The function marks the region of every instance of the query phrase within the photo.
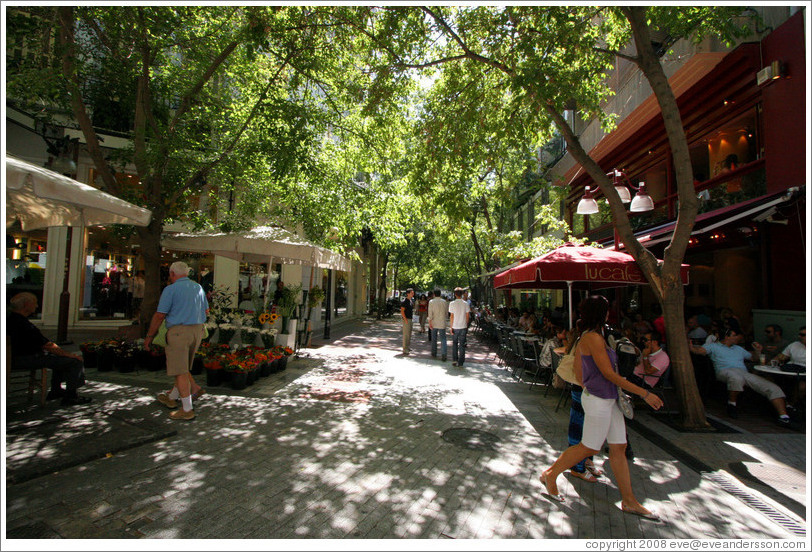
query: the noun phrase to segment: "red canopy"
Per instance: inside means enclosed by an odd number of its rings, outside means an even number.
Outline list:
[[[620,251],[578,245],[567,243],[546,254],[521,264],[496,275],[494,279],[495,287],[501,289],[565,288],[570,284],[582,283],[592,288],[598,288],[629,285],[646,285],[647,282],[641,270],[631,255]],[[688,282],[688,265],[682,264],[680,275],[684,284]],[[575,287],[588,287],[583,285]]]
[[[571,328],[573,323],[571,294],[573,287],[593,289],[631,285],[645,285],[647,282],[641,270],[631,255],[619,251],[567,243],[546,254],[499,273],[494,278],[494,288],[504,289],[568,288],[569,319]],[[683,284],[688,283],[688,265],[682,263],[680,274]]]

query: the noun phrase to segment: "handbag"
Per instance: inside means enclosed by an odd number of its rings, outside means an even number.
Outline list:
[[[629,419],[633,419],[634,415],[634,408],[631,399],[619,385],[618,388],[618,395],[617,402],[619,407],[625,418]]]
[[[580,340],[580,336],[575,342],[570,350],[570,353],[563,355],[555,372],[557,376],[569,384],[579,385],[574,373],[574,362],[575,356],[574,352]]]
[[[167,328],[166,324],[166,320],[164,319],[161,324],[155,336],[152,341],[152,344],[165,348],[167,345],[166,338]]]

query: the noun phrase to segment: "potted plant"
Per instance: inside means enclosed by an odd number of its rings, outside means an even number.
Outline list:
[[[108,371],[112,371],[115,365],[117,350],[119,342],[112,340],[104,340],[99,343],[98,352],[98,362],[97,367],[99,371],[103,372]]]
[[[114,350],[115,352],[115,364],[119,372],[124,373],[134,372],[136,368],[136,359],[135,355],[136,351],[136,347],[132,342],[122,341],[118,345]]]
[[[248,384],[248,374],[253,368],[251,360],[241,357],[235,353],[227,355],[225,370],[230,374],[230,381],[232,389],[237,390],[241,390],[246,388]]]
[[[314,286],[309,290],[308,297],[308,308],[311,309],[317,307],[325,299],[326,295],[325,290],[318,286]]]
[[[207,386],[213,387],[221,385],[223,378],[223,366],[222,359],[218,356],[214,356],[205,358],[203,361],[204,368],[206,372],[206,378]]]
[[[275,336],[278,330],[276,329],[261,329],[260,332],[260,336],[262,340],[263,345],[266,349],[270,349],[274,346]]]
[[[99,342],[87,342],[80,344],[80,348],[83,358],[83,363],[85,368],[96,368],[98,361],[98,354]]]
[[[282,327],[282,333],[287,334],[289,327],[289,319],[294,317],[296,309],[298,297],[302,287],[301,284],[290,284],[283,287],[282,296],[277,306],[277,308],[283,320]]]
[[[285,370],[287,366],[288,357],[293,354],[293,350],[289,347],[279,345],[274,347],[273,352],[274,355],[279,357],[278,364],[279,370]]]
[[[236,334],[238,328],[236,326],[229,323],[222,323],[218,325],[219,334],[218,343],[225,345],[229,345],[233,338]]]

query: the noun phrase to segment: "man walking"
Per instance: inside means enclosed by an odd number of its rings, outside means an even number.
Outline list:
[[[428,320],[431,338],[431,356],[436,359],[438,346],[438,339],[441,340],[441,357],[442,361],[447,361],[447,349],[446,330],[449,306],[447,302],[441,296],[440,289],[434,291],[434,296],[429,303],[428,308]]]
[[[449,306],[452,340],[452,365],[462,368],[464,364],[468,326],[470,314],[470,307],[468,303],[462,299],[463,293],[463,289],[458,287],[453,290],[456,298]]]
[[[148,350],[163,321],[166,320],[166,351],[167,375],[174,377],[174,386],[170,392],[160,393],[157,397],[159,402],[171,409],[178,408],[177,398],[180,398],[182,408],[172,411],[169,417],[175,420],[192,420],[195,416],[192,401],[192,388],[196,385],[190,373],[195,353],[199,347],[203,336],[203,325],[206,320],[209,306],[203,288],[197,283],[188,278],[190,269],[186,263],[179,261],[170,265],[169,278],[170,284],[162,292],[157,310],[152,319],[144,344]]]
[[[410,346],[412,330],[413,314],[413,302],[414,290],[410,287],[406,293],[404,300],[401,303],[401,315],[403,322],[403,345],[402,354],[407,357],[410,353]]]

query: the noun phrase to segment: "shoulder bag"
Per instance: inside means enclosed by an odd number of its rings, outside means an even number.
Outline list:
[[[570,353],[563,355],[556,370],[556,375],[563,380],[568,383],[576,385],[579,385],[574,374],[574,367],[575,351],[580,339],[580,335],[570,350]]]

